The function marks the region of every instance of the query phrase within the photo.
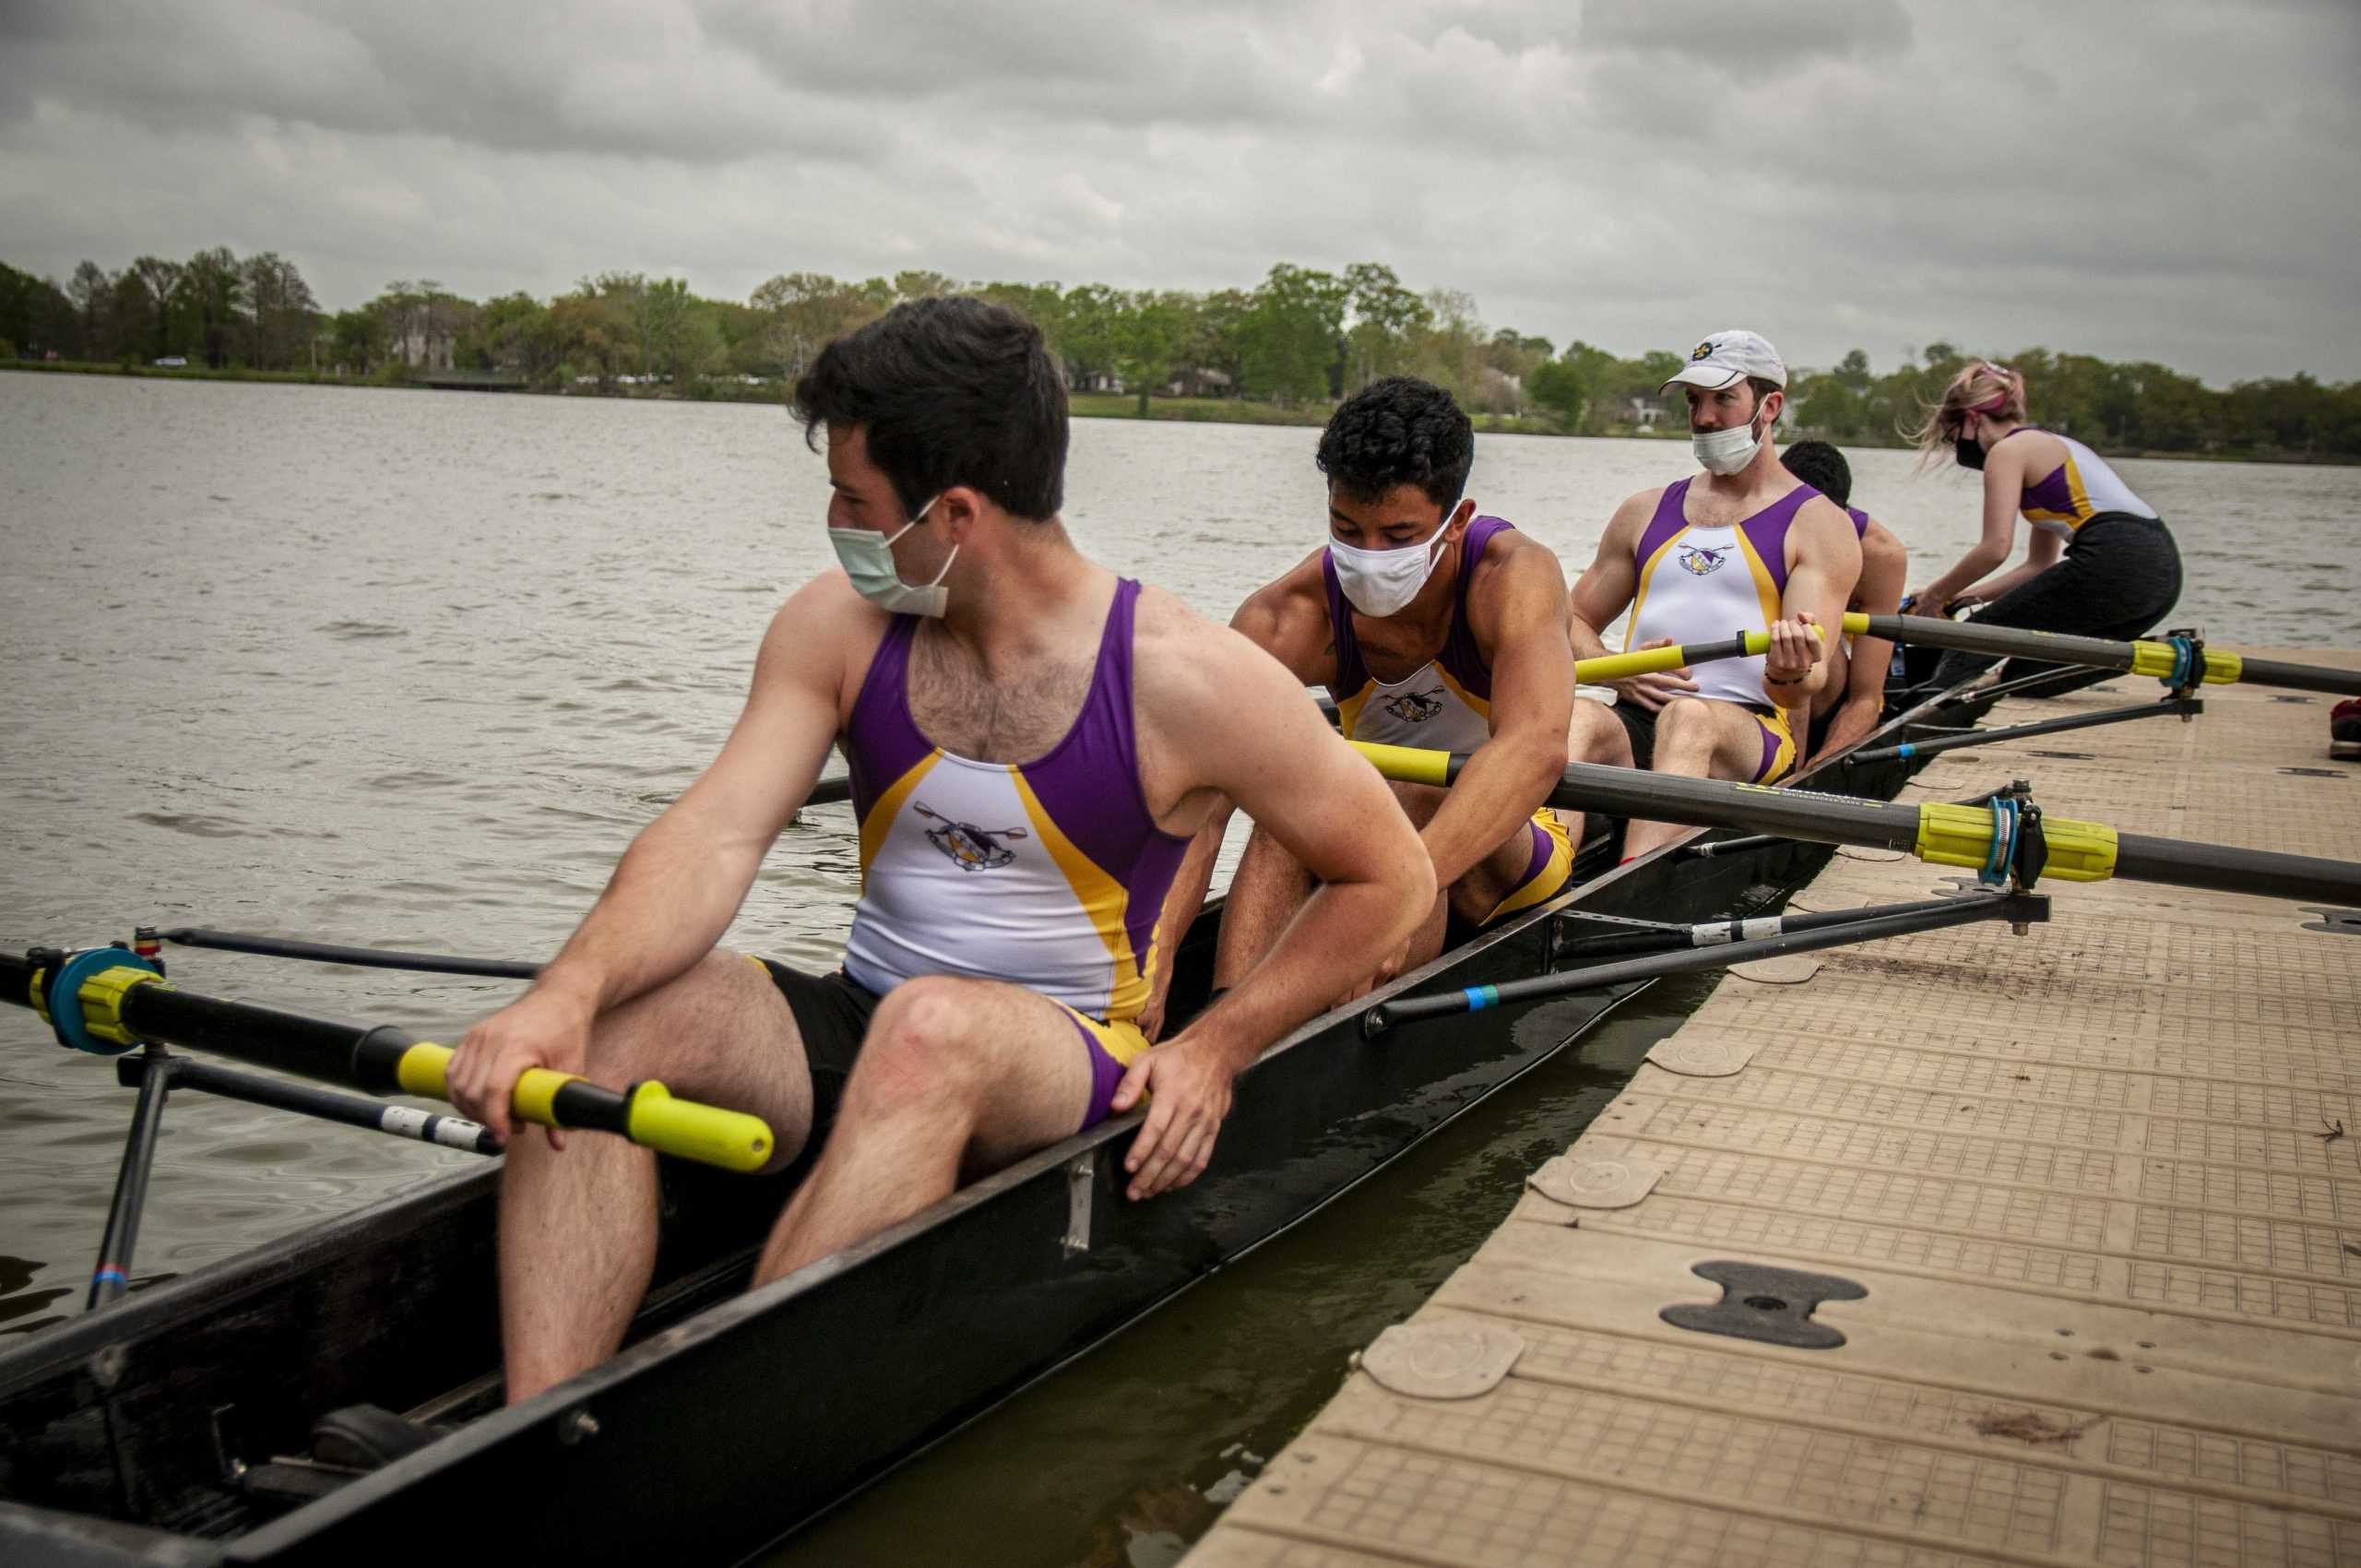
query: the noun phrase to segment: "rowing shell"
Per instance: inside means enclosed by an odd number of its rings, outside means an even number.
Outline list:
[[[1336,1195],[1484,1097],[1548,1059],[1620,999],[1595,993],[1485,1012],[1365,1041],[1363,1014],[1408,991],[1489,985],[1548,972],[1556,944],[1592,914],[1685,923],[1760,911],[1818,871],[1827,849],[1777,839],[1723,856],[1680,860],[1669,849],[1618,869],[1586,859],[1589,880],[1289,1035],[1245,1075],[1208,1169],[1194,1185],[1140,1205],[1123,1199],[1121,1160],[1140,1116],[1120,1117],[1021,1161],[868,1241],[746,1294],[753,1251],[784,1202],[786,1183],[666,1165],[669,1223],[653,1290],[621,1356],[514,1409],[500,1409],[494,1267],[496,1170],[470,1171],[129,1297],[0,1356],[0,1562],[331,1562],[366,1561],[439,1528],[462,1529],[470,1556],[533,1561],[736,1560],[751,1553]],[[325,1410],[376,1403],[459,1430],[383,1469],[350,1479],[305,1462],[313,1423]],[[1175,1019],[1201,1003],[1208,984],[1217,909],[1209,909],[1175,950]],[[1915,765],[1901,760],[1821,775],[1824,787],[1891,800]],[[1904,740],[1926,705],[1878,732]]]

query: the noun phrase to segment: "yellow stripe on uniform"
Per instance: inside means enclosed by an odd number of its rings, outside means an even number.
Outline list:
[[[929,771],[940,761],[943,754],[939,749],[931,752],[882,793],[860,824],[859,864],[861,888],[865,894],[868,872],[907,800]]]
[[[1109,953],[1115,968],[1107,1007],[1110,1018],[1129,1019],[1145,1008],[1150,988],[1131,945],[1127,929],[1128,890],[1067,838],[1044,807],[1020,770],[1013,766],[1007,772],[1040,842],[1052,858]]]

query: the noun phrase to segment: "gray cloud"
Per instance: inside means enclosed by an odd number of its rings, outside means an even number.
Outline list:
[[[1216,6],[1080,0],[981,6],[844,0],[370,5],[0,5],[0,208],[12,215],[4,259],[47,273],[220,243],[291,255],[331,303],[363,299],[390,278],[433,276],[466,292],[553,291],[606,267],[685,274],[700,291],[736,297],[781,269],[860,275],[922,265],[962,276],[1204,288],[1252,283],[1273,262],[1388,261],[1413,285],[1465,289],[1492,322],[1633,352],[1744,319],[1808,364],[1944,339],[2005,352],[2030,344],[2169,362],[2220,379],[2309,368],[2342,380],[2356,373],[2356,107],[2361,18],[2348,4],[1878,5],[1488,0]]]

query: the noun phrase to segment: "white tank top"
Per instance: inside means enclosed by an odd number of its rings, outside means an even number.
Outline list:
[[[2082,443],[2054,432],[2046,432],[2066,447],[2066,460],[2043,479],[2026,485],[2020,503],[2023,516],[2032,525],[2068,538],[2102,513],[2119,513],[2153,520],[2159,515],[2134,493],[2105,460]],[[2037,427],[2021,426],[2011,436]]]
[[[1753,517],[1712,529],[1689,524],[1683,511],[1691,480],[1669,485],[1637,545],[1638,580],[1626,638],[1627,651],[1661,637],[1681,644],[1725,640],[1741,632],[1766,632],[1780,613],[1787,575],[1784,540],[1797,511],[1821,493],[1802,483]],[[1763,657],[1714,660],[1691,669],[1701,697],[1737,703],[1762,711],[1770,708],[1762,686]]]

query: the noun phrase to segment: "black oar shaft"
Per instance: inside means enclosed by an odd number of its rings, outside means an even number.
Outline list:
[[[1667,821],[1832,843],[1894,849],[1910,849],[1918,835],[1917,808],[1807,791],[1733,784],[1594,764],[1573,764],[1566,769],[1548,803],[1613,815]]]
[[[2115,872],[2118,878],[2188,888],[2330,903],[2343,907],[2361,907],[2361,865],[2322,858],[2122,833],[2118,837]]]
[[[2164,640],[2122,641],[1929,617],[1873,615],[1858,618],[1868,636],[1918,646],[2114,671],[2142,671],[2168,679],[2173,647]],[[2361,671],[2210,651],[2206,670],[2195,672],[2195,678],[2344,695],[2361,695]],[[2143,654],[2154,662],[2142,664]]]
[[[540,965],[520,962],[361,947],[193,927],[166,930],[161,936],[178,945],[358,967],[507,978],[530,979],[539,973]]]
[[[2241,681],[2248,683],[2342,695],[2361,695],[2361,672],[2272,659],[2246,657],[2242,659]]]
[[[1992,921],[2025,925],[2048,920],[2047,896],[2010,892],[1936,900],[1879,911],[1853,911],[1857,918],[1757,940],[1626,959],[1530,979],[1388,1001],[1372,1009],[1364,1018],[1364,1033],[1370,1036],[1405,1022],[1597,990],[1768,958]]]

